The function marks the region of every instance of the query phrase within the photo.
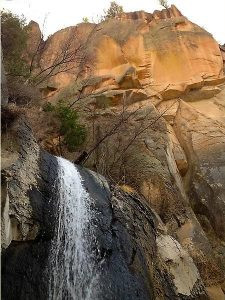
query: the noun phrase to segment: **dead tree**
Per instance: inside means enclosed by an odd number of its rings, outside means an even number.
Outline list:
[[[39,42],[37,45],[37,47],[32,56],[29,69],[30,71],[29,83],[35,86],[37,86],[60,73],[73,72],[76,76],[75,80],[77,80],[80,75],[83,71],[83,65],[85,64],[87,57],[87,49],[88,43],[93,35],[99,29],[96,29],[97,25],[95,25],[90,32],[84,41],[78,39],[78,27],[75,31],[72,31],[67,39],[63,44],[60,50],[56,54],[53,60],[50,64],[44,67],[40,65],[42,64],[38,60],[47,45],[48,41],[43,42],[43,32]],[[77,43],[76,47],[73,46]]]
[[[106,132],[89,151],[85,151],[85,155],[81,154],[78,159],[79,163],[80,164],[84,164],[89,158],[96,149],[107,139],[116,133],[121,127],[124,124],[132,118],[141,109],[139,108],[129,113],[125,116],[125,113],[126,109],[124,104],[120,114],[119,115],[118,122],[117,122],[113,125],[111,129]],[[155,125],[159,119],[161,119],[169,109],[171,109],[179,100],[180,102],[180,98],[176,100],[168,107],[154,119],[148,122],[146,126],[141,125],[128,142],[126,146],[122,149],[121,153],[118,158],[114,160],[114,164],[118,162],[119,158],[120,160],[124,154],[137,138],[139,136],[149,128]],[[148,115],[148,114],[146,114],[145,118],[147,121]],[[77,163],[77,160],[73,162]]]

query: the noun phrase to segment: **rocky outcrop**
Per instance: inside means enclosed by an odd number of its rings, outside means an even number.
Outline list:
[[[30,21],[28,25],[26,26],[28,39],[27,40],[27,45],[25,54],[24,54],[26,59],[31,67],[31,69],[38,67],[34,64],[40,59],[40,56],[42,52],[44,44],[43,37],[40,29],[39,24],[33,21]]]
[[[176,116],[174,126],[183,148],[186,152],[188,158],[191,163],[186,178],[187,183],[187,188],[190,193],[190,198],[193,203],[195,209],[201,214],[206,214],[212,222],[212,226],[217,234],[222,238],[224,237],[225,229],[225,209],[224,205],[225,201],[225,191],[224,187],[225,177],[225,130],[224,123],[220,122],[219,119],[215,120],[209,118],[200,112],[195,110],[191,106],[181,101]]]
[[[150,95],[160,95],[165,99],[169,99],[178,96],[191,89],[197,89],[212,82],[220,82],[224,78],[222,70],[222,58],[217,44],[209,34],[201,28],[189,21],[179,13],[175,14],[171,13],[163,16],[159,15],[156,19],[153,13],[152,20],[141,27],[141,32],[137,29],[136,35],[132,35],[121,45],[113,37],[109,36],[103,37],[98,48],[97,57],[97,74],[105,75],[110,74],[115,77],[125,72],[131,66],[133,66],[138,77],[142,84],[148,91]],[[108,60],[103,57],[106,52],[112,59]],[[112,49],[110,54],[106,49]],[[205,50],[206,45],[210,51]],[[176,9],[172,7],[171,12]]]
[[[13,239],[15,241],[31,240],[36,238],[39,230],[39,226],[33,214],[33,208],[31,204],[30,197],[27,190],[37,187],[37,182],[40,176],[39,167],[39,148],[34,139],[31,133],[31,129],[27,126],[25,122],[21,121],[24,124],[20,126],[17,139],[20,146],[20,150],[14,161],[11,162],[3,171],[3,176],[4,182],[3,187],[4,193],[3,193],[2,212],[2,229],[1,233],[2,247],[7,248]]]
[[[182,16],[181,12],[173,5],[169,8],[171,9],[163,9],[160,11],[157,10],[152,13],[148,13],[144,11],[140,11],[127,13],[122,13],[118,15],[115,18],[117,19],[124,20],[143,20],[147,23],[149,23],[153,21],[161,20],[169,18],[174,18]]]
[[[179,96],[192,90],[200,89],[204,86],[212,85],[224,81],[223,60],[219,46],[210,34],[200,27],[192,23],[179,12],[173,5],[170,9],[156,11],[152,14],[143,12],[124,13],[115,18],[96,25],[92,24],[82,24],[64,29],[51,36],[45,43],[39,58],[39,64],[42,70],[50,67],[60,61],[59,57],[64,48],[71,54],[65,67],[65,63],[59,68],[57,74],[48,78],[47,83],[61,89],[66,87],[79,77],[84,78],[95,76],[109,77],[115,84],[115,90],[119,86],[124,89],[132,88],[126,83],[132,77],[139,86],[146,89],[149,95],[156,95],[165,99],[169,99]]]
[[[98,299],[105,299],[106,295],[108,299],[120,298],[127,299],[173,299],[208,299],[207,293],[198,271],[192,259],[177,241],[166,233],[166,229],[159,217],[151,210],[143,198],[134,193],[129,194],[121,190],[96,173],[82,168],[79,169],[85,187],[93,200],[93,210],[97,212],[93,225],[95,229],[96,243],[96,249],[94,258],[98,263],[101,273],[101,286]],[[53,236],[57,205],[57,188],[55,188],[57,172],[57,162],[54,157],[38,149],[36,143],[31,134],[30,128],[23,122],[20,130],[24,144],[20,157],[12,168],[14,171],[18,165],[23,169],[23,181],[19,172],[12,177],[8,177],[7,194],[9,198],[8,206],[9,210],[4,212],[11,222],[15,217],[17,221],[17,232],[24,237],[18,240],[17,236],[12,236],[12,240],[7,249],[3,251],[2,266],[2,273],[4,277],[2,288],[3,299],[46,299],[48,292],[48,259],[50,242]],[[24,223],[32,227],[28,221],[32,217],[39,225],[36,234],[32,238],[28,235],[24,235]],[[36,164],[37,153],[39,156],[39,164]],[[24,169],[27,164],[30,169]]]
[[[175,237],[192,257],[206,285],[209,286],[222,282],[224,277],[221,251],[223,244],[212,231],[209,237],[201,217],[193,205],[193,187],[188,186],[188,178],[195,180],[189,172],[193,167],[194,161],[189,155],[178,133],[185,132],[183,125],[188,114],[184,112],[184,118],[180,117],[178,122],[178,107],[183,105],[191,106],[175,99],[170,102],[163,102],[158,106],[158,110],[147,100],[129,105],[121,115],[121,107],[103,108],[95,110],[95,127],[94,136],[89,139],[101,140],[109,130],[123,118],[122,125],[100,145],[87,161],[87,166],[105,175],[110,174],[116,182],[125,183],[141,193],[148,200],[148,205],[156,211],[166,226],[168,233]],[[223,202],[218,193],[223,194],[223,183],[220,187],[222,176],[216,185],[210,180],[215,191],[215,197],[211,205],[211,210],[214,205],[220,209],[220,220],[216,212],[211,214],[212,221],[221,223],[223,211]],[[214,159],[208,155],[207,162],[204,166],[208,170],[203,173],[208,174],[213,171]],[[222,139],[218,138],[221,143],[221,152],[213,151],[215,156],[223,157]],[[165,112],[165,119],[161,116],[168,104],[171,108],[170,112]],[[203,192],[205,188],[202,181],[197,187]],[[196,117],[191,117],[187,123],[189,127],[192,119],[196,121]],[[198,111],[191,107],[194,113],[198,115]],[[200,127],[196,122],[196,127],[199,131]],[[88,119],[94,116],[90,113]],[[221,170],[221,177],[225,172]],[[169,116],[170,126],[167,122]],[[187,145],[191,145],[190,139]],[[196,140],[196,146],[200,144]],[[215,252],[215,243],[217,248]]]

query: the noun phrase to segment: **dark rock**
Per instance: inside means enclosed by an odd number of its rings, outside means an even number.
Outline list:
[[[92,199],[91,208],[94,213],[90,221],[95,239],[92,248],[95,271],[99,276],[98,280],[99,284],[95,292],[97,299],[198,299],[207,299],[206,293],[197,269],[192,260],[176,240],[165,234],[161,234],[158,229],[162,225],[160,219],[151,209],[144,199],[135,194],[126,193],[100,175],[84,168],[78,167],[83,180],[83,184]],[[13,177],[8,182],[9,209],[15,209],[12,215],[8,215],[11,226],[12,218],[16,218],[19,230],[25,222],[30,221],[28,228],[32,228],[33,224],[38,224],[38,231],[30,238],[29,231],[25,236],[21,230],[21,238],[12,237],[11,244],[2,252],[2,299],[35,299],[47,299],[49,286],[49,258],[52,241],[54,237],[55,227],[58,220],[58,193],[59,189],[57,173],[58,163],[55,157],[39,149],[30,129],[26,124],[22,123],[19,132],[23,141],[19,159],[12,168],[15,172]],[[186,279],[191,281],[191,286],[184,287],[179,283],[180,271],[180,265],[187,270]],[[169,241],[162,248],[160,241]],[[72,299],[67,293],[64,299]],[[172,263],[172,269],[168,262],[168,258]],[[26,200],[26,206],[21,200]]]

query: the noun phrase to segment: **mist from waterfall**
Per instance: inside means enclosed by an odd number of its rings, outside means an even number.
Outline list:
[[[91,199],[89,195],[82,185],[82,178],[74,164],[62,158],[57,158],[58,162],[58,174],[55,186],[56,191],[55,195],[58,195],[55,200],[57,203],[57,218],[54,238],[51,247],[49,263],[49,275],[50,279],[49,290],[49,299],[74,299],[78,300],[82,299],[93,299],[95,292],[95,287],[98,281],[98,276],[95,268],[93,256],[93,246],[96,243],[91,224]]]

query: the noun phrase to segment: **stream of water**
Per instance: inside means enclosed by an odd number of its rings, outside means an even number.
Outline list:
[[[55,187],[56,191],[58,195],[56,201],[58,201],[57,216],[57,222],[55,230],[55,235],[52,244],[50,253],[49,272],[50,279],[49,290],[49,299],[55,300],[68,299],[80,300],[87,299],[93,299],[94,291],[98,277],[95,273],[95,267],[92,255],[92,248],[95,242],[91,224],[91,211],[90,207],[91,201],[88,192],[83,188],[81,175],[74,164],[62,158],[58,158],[58,176]]]

